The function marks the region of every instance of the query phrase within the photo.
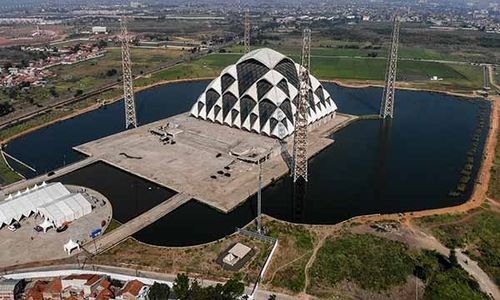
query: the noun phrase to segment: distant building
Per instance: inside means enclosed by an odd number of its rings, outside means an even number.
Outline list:
[[[101,26],[93,26],[92,29],[92,33],[95,34],[107,34],[107,27]]]
[[[18,296],[24,287],[24,280],[4,279],[0,280],[0,300],[14,300],[18,298]]]
[[[99,275],[85,274],[79,275],[71,275],[66,277],[62,279],[61,283],[62,285],[62,289],[69,292],[74,291],[78,293],[82,292],[85,297],[87,297],[92,294],[92,293],[100,284],[103,281],[104,277]]]
[[[144,7],[144,5],[138,1],[131,1],[130,3],[130,7],[133,8],[140,8]]]

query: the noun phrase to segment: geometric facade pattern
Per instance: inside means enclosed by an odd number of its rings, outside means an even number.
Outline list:
[[[191,115],[198,118],[282,139],[294,133],[295,116],[299,92],[299,71],[301,66],[289,58],[269,48],[262,48],[250,52],[242,57],[236,64],[226,67],[217,78],[210,83],[191,109]],[[308,105],[308,124],[312,123],[335,112],[337,107],[329,94],[315,77],[310,75]]]

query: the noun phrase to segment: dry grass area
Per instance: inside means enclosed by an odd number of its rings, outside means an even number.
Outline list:
[[[264,223],[266,229],[270,235],[277,238],[279,242],[278,247],[271,264],[267,272],[264,282],[265,287],[279,292],[292,293],[296,294],[302,292],[305,287],[305,272],[306,266],[313,253],[314,246],[318,243],[318,231],[314,226],[296,225],[287,223],[271,219],[266,217]]]
[[[234,243],[240,242],[252,248],[255,252],[251,259],[238,271],[242,276],[242,280],[247,284],[253,284],[255,281],[271,249],[272,245],[261,241],[244,237],[240,235],[232,235],[231,237],[217,242],[200,246],[183,248],[174,248],[160,247],[144,244],[130,238],[108,251],[93,258],[91,263],[95,264],[106,265],[172,274],[186,273],[193,277],[201,277],[212,280],[225,281],[234,276],[236,272],[224,270],[216,261],[219,255]]]

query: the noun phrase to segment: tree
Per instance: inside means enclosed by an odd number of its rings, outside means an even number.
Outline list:
[[[189,294],[190,286],[189,280],[188,276],[184,273],[179,273],[174,281],[173,287],[172,289],[174,293],[177,298],[182,300],[187,298]]]
[[[52,86],[49,90],[50,94],[54,97],[59,97],[59,95],[54,86]]]
[[[0,116],[6,115],[14,110],[12,106],[8,103],[0,103]]]
[[[107,47],[107,42],[104,40],[100,39],[97,44],[98,49],[99,48],[103,48]]]
[[[190,281],[186,274],[181,273],[177,275],[173,285],[172,290],[176,298],[182,300],[233,300],[240,299],[244,292],[244,285],[239,278],[233,278],[227,281],[224,285],[220,284],[213,286],[202,287],[197,280]]]
[[[456,252],[455,249],[451,249],[449,257],[449,260],[452,266],[454,267],[458,266],[458,261],[456,256]]]
[[[110,69],[106,72],[107,77],[108,76],[109,77],[113,76],[117,74],[117,70],[114,68]]]
[[[276,300],[277,298],[275,294],[273,294],[269,296],[268,300]]]
[[[5,62],[3,66],[5,70],[6,69],[7,70],[13,66],[11,62]]]
[[[222,294],[225,300],[226,299],[236,299],[241,296],[244,292],[244,285],[239,279],[235,278],[231,278],[223,285],[222,290]]]
[[[156,282],[152,285],[148,295],[148,300],[163,300],[168,299],[168,298],[170,294],[170,288],[167,284],[163,284]]]

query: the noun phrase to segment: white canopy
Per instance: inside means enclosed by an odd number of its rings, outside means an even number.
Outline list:
[[[64,250],[70,255],[72,251],[76,249],[80,250],[80,245],[72,240],[71,238],[64,246]]]
[[[39,226],[43,228],[44,233],[46,233],[48,229],[52,228],[53,227],[54,227],[53,223],[48,220],[49,219],[45,219],[43,223],[39,225]]]
[[[61,183],[54,183],[46,184],[45,182],[39,186],[35,185],[32,189],[28,188],[22,192],[17,192],[15,196],[9,195],[9,199],[0,203],[0,227],[11,224],[14,221],[19,221],[23,216],[27,217],[34,213],[39,213],[57,227],[61,226],[66,222],[70,222],[90,213],[92,209],[91,205],[82,194],[71,194],[67,188]]]
[[[88,214],[91,213],[92,209],[91,204],[80,194],[72,194],[59,199],[58,199],[53,202],[44,205],[38,208],[38,212],[47,219],[51,221],[58,227],[62,226],[66,222],[70,222]]]
[[[15,221],[19,221],[23,216],[27,217],[37,212],[37,208],[46,204],[52,202],[56,199],[69,195],[71,193],[60,183],[54,183],[46,184],[45,181],[42,185],[33,187],[33,188],[22,191],[18,191],[15,195],[9,195],[5,201],[0,202],[0,227],[5,224],[8,225]]]

